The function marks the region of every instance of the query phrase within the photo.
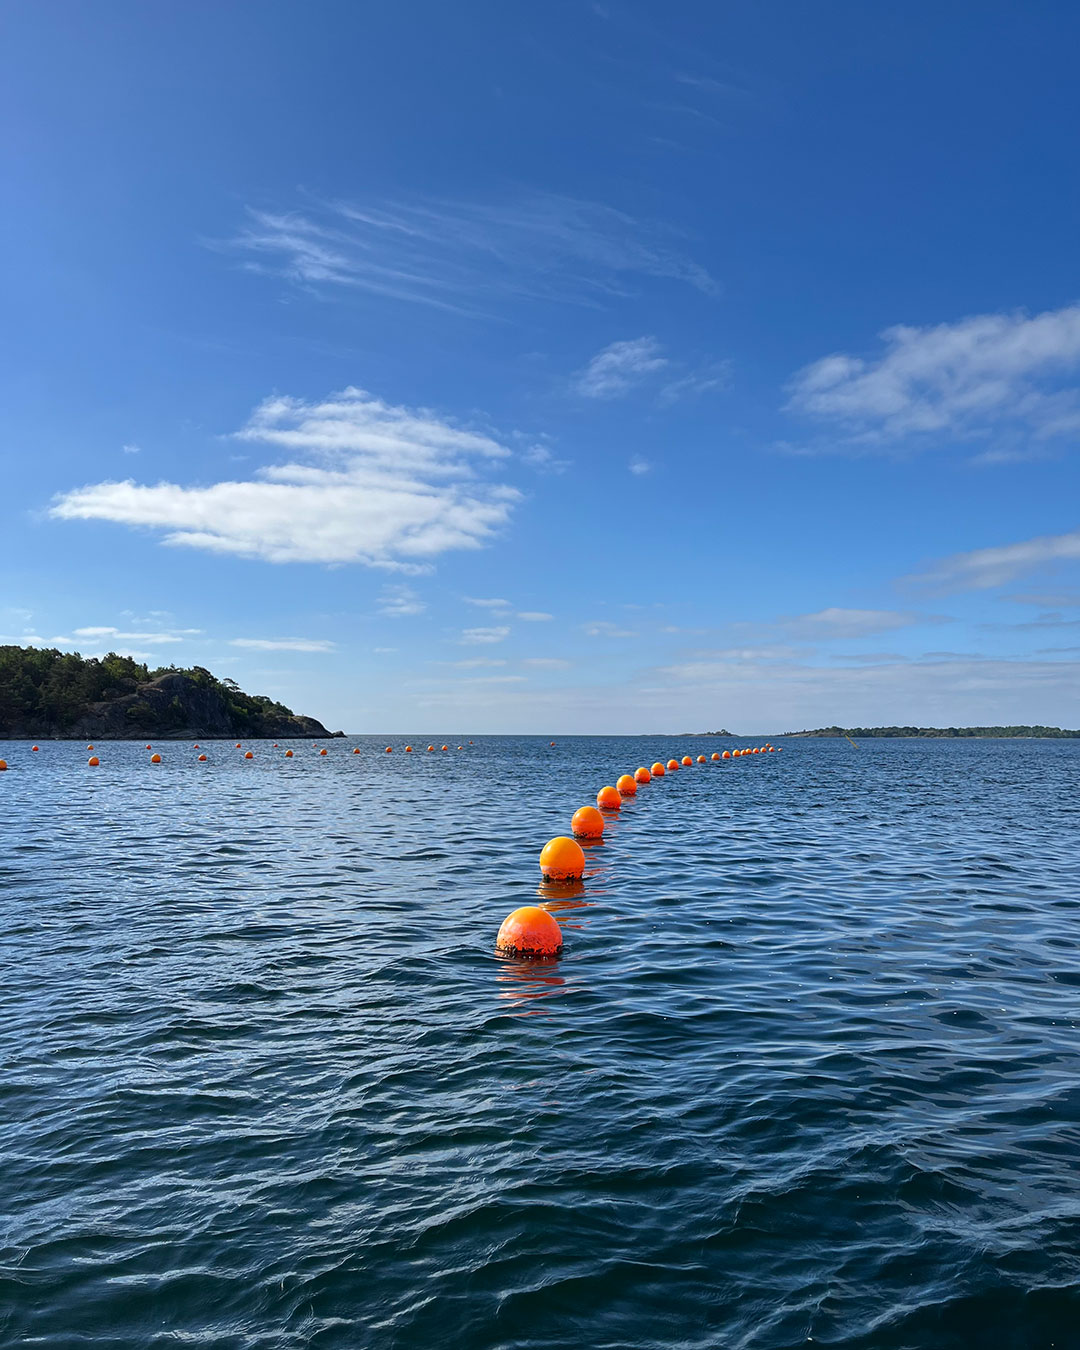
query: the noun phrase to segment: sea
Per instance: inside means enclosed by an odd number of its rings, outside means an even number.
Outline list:
[[[0,1345],[65,1350],[351,1350],[355,1347],[521,1347],[911,1350],[1080,1348],[1080,741],[782,739],[782,752],[705,762],[644,785],[588,850],[584,883],[558,889],[541,882],[538,853],[603,786],[653,760],[765,743],[726,737],[483,737],[444,730],[322,741],[224,743],[154,745],[102,742],[94,770],[81,742],[0,743],[0,1057]],[[547,904],[564,929],[562,956],[542,962],[499,956],[494,939],[505,915],[524,904]]]

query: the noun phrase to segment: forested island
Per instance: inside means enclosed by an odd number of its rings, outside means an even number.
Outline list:
[[[265,696],[245,694],[231,679],[219,679],[199,665],[186,670],[172,666],[152,670],[131,658],[111,653],[99,659],[53,649],[0,646],[0,738],[175,739],[327,737],[331,735],[318,720],[298,714]]]
[[[955,727],[941,728],[905,726],[896,726],[865,728],[842,728],[835,726],[819,729],[783,733],[786,737],[917,738],[1080,738],[1080,730],[1071,730],[1039,725],[1010,726]]]

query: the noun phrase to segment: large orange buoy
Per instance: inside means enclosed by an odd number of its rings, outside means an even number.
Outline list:
[[[665,774],[665,769],[664,764],[658,761],[653,763],[651,767],[651,773],[654,778],[662,778]]]
[[[198,762],[207,762],[207,756],[205,753],[201,753],[198,757]]]
[[[150,762],[156,764],[162,763],[160,753],[155,753],[151,755]]]
[[[671,758],[667,763],[667,767],[668,771],[676,771],[680,768],[678,760]]]
[[[93,767],[98,767],[100,764],[100,759],[96,756],[91,756],[88,761],[88,766]]]
[[[607,784],[597,794],[597,806],[604,810],[619,810],[621,806],[621,795],[616,787]]]
[[[254,757],[253,752],[249,750],[245,752],[245,759],[253,759]]]
[[[6,760],[0,759],[0,771],[7,771],[8,767]]]
[[[511,913],[502,923],[495,943],[499,950],[511,955],[541,957],[556,956],[562,949],[562,932],[556,919],[547,911],[537,906],[524,906]]]
[[[690,755],[685,755],[682,759],[682,765],[685,767],[692,766],[694,761]]]
[[[544,847],[540,855],[539,864],[541,871],[546,878],[553,881],[565,881],[581,879],[585,865],[585,856],[581,847],[574,839],[564,836],[552,838]]]
[[[285,752],[285,757],[293,757],[294,753],[292,749],[287,749]]]
[[[707,763],[705,754],[699,754],[696,761],[700,764]]]
[[[726,749],[722,754],[721,759],[730,759],[732,756],[732,752]]]
[[[596,807],[585,806],[580,808],[574,813],[571,823],[572,833],[577,837],[594,839],[602,836],[604,831],[604,818],[602,814]]]
[[[328,752],[326,748],[320,749],[320,756],[327,756]]]
[[[636,795],[637,789],[637,784],[633,776],[629,774],[623,774],[617,779],[616,788],[622,796],[632,796]]]
[[[649,770],[642,765],[635,772],[634,777],[637,783],[642,784],[646,784],[650,782],[652,776]]]

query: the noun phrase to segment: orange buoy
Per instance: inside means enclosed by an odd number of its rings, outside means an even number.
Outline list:
[[[623,774],[617,779],[616,788],[622,796],[631,796],[636,795],[637,789],[637,784],[633,776],[629,774]]]
[[[668,760],[667,767],[668,771],[676,771],[680,768],[678,760],[673,758]]]
[[[582,877],[585,865],[585,856],[581,847],[574,839],[564,836],[552,838],[544,847],[540,855],[539,864],[541,872],[548,880],[557,881],[577,880]]]
[[[93,744],[89,744],[87,747],[87,750],[93,752],[94,748]]]
[[[150,750],[152,749],[152,745],[148,742],[144,749]]]
[[[596,807],[585,806],[578,809],[573,815],[571,823],[572,832],[575,836],[592,839],[602,837],[604,830],[604,818],[602,814]]]
[[[463,748],[462,744],[457,747],[458,750],[462,750]]]
[[[327,749],[323,748],[319,752],[321,756],[327,756],[328,752]]]
[[[99,757],[95,756],[91,756],[88,761],[88,766],[93,767],[98,767],[100,763]]]
[[[39,746],[37,745],[33,745],[30,749],[34,752],[38,752],[39,750]]]
[[[150,762],[156,764],[162,763],[160,753],[155,753],[151,755]]]
[[[0,771],[7,771],[8,767],[6,760],[0,759]]]
[[[726,749],[722,754],[721,759],[730,759],[732,756],[732,752]]]
[[[410,744],[405,747],[405,753],[413,753],[413,748]]]
[[[237,742],[235,746],[235,748],[241,748],[241,743]]]
[[[253,752],[249,750],[249,751],[245,752],[245,759],[253,759],[254,757]]]
[[[285,757],[293,757],[294,753],[292,749],[287,749],[285,752]]]
[[[642,784],[646,784],[650,782],[652,776],[649,770],[642,765],[635,772],[634,777],[637,783]]]
[[[387,746],[385,749],[385,753],[389,754],[393,752],[392,746]],[[359,753],[359,749],[357,747],[354,751],[354,753]]]
[[[705,754],[700,754],[697,758],[697,762],[700,764],[707,763]]]
[[[272,748],[279,748],[279,747],[278,743],[273,743]]]
[[[496,945],[499,950],[511,955],[541,957],[557,955],[562,949],[562,933],[558,923],[549,912],[537,906],[524,906],[511,913],[503,922],[498,933]]]
[[[434,745],[430,745],[426,748],[428,752],[433,752],[435,748]]]
[[[665,768],[663,764],[658,761],[651,766],[651,773],[654,778],[662,778],[665,774]]]
[[[198,762],[207,762],[207,756],[205,753],[201,753],[198,757]]]
[[[194,748],[198,750],[200,747],[199,743],[195,743],[193,747]]]
[[[694,761],[690,755],[687,755],[682,758],[682,765],[685,767],[692,766]]]
[[[718,762],[721,758],[719,752],[713,752],[710,759],[714,762]]]
[[[443,751],[447,751],[448,750],[448,746],[444,743],[441,747],[442,752]]]
[[[599,791],[596,798],[598,807],[603,810],[619,810],[621,806],[621,795],[616,787],[607,784]]]

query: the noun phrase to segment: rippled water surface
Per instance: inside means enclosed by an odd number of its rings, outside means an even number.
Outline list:
[[[538,900],[537,852],[601,786],[641,763],[738,743],[708,740],[487,738],[459,750],[385,755],[385,738],[294,744],[295,758],[260,743],[251,762],[230,746],[159,745],[165,763],[152,767],[142,746],[103,744],[96,772],[81,744],[0,744],[0,903],[2,1094],[0,1098],[0,1344],[51,1347],[652,1347],[1080,1347],[1080,851],[1077,834],[1080,742],[790,741],[782,753],[693,767],[644,787],[589,855],[582,895],[549,894],[567,943],[560,960],[538,965],[496,957],[493,937],[511,908]]]

